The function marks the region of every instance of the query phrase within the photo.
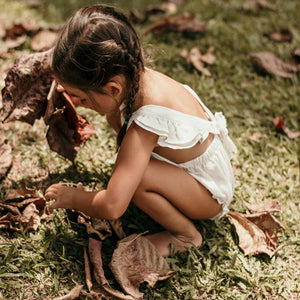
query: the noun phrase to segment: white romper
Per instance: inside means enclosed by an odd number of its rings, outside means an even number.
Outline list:
[[[231,139],[229,138],[224,115],[220,112],[213,114],[204,104],[195,92],[188,85],[183,85],[200,103],[211,121],[177,111],[163,106],[155,105],[146,105],[141,107],[133,113],[128,123],[128,129],[133,121],[142,128],[158,135],[158,145],[162,147],[168,147],[174,149],[184,149],[191,148],[199,142],[202,144],[211,132],[215,135],[214,139],[204,153],[192,160],[182,163],[176,163],[161,156],[156,153],[152,152],[152,157],[159,160],[169,163],[185,170],[210,191],[212,197],[218,201],[222,206],[222,211],[211,219],[218,219],[225,215],[228,211],[228,207],[232,199],[234,190],[234,179],[232,167],[230,161],[233,154],[237,151],[235,146]]]

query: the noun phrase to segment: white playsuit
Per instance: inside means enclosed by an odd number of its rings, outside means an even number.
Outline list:
[[[158,145],[162,147],[168,147],[174,149],[184,149],[191,148],[199,142],[203,143],[210,133],[214,133],[215,137],[205,152],[196,158],[184,163],[175,163],[153,152],[151,157],[169,163],[183,169],[187,172],[203,185],[222,206],[222,211],[211,219],[218,219],[225,215],[228,211],[228,207],[232,199],[234,191],[234,179],[232,167],[230,161],[233,155],[237,151],[234,144],[228,135],[225,118],[221,112],[213,114],[204,104],[195,92],[188,85],[183,85],[199,102],[205,111],[210,121],[195,116],[189,115],[163,106],[155,105],[144,105],[134,112],[129,120],[127,128],[134,122],[142,128],[158,135]]]

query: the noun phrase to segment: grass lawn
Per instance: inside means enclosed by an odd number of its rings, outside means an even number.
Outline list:
[[[179,254],[166,258],[172,270],[179,270],[171,279],[157,283],[153,289],[143,284],[142,289],[145,293],[145,299],[286,299],[293,300],[300,299],[300,275],[299,232],[300,206],[299,161],[299,138],[293,140],[275,131],[272,121],[276,116],[283,116],[287,127],[294,131],[299,130],[300,92],[299,74],[287,79],[262,74],[254,68],[249,57],[252,52],[269,51],[285,61],[289,61],[293,48],[300,48],[300,2],[296,0],[269,0],[277,10],[264,9],[248,12],[241,9],[244,0],[186,0],[186,4],[180,10],[194,12],[200,20],[206,22],[206,33],[187,36],[181,33],[169,33],[159,36],[141,34],[147,25],[135,26],[142,37],[146,51],[153,57],[152,67],[193,88],[212,111],[223,111],[226,117],[230,134],[238,149],[238,153],[233,160],[236,182],[236,189],[230,209],[239,212],[250,212],[243,206],[243,200],[253,204],[277,198],[282,206],[282,212],[274,214],[287,230],[278,233],[281,249],[271,258],[266,255],[246,256],[238,246],[237,236],[227,218],[217,221],[195,221],[196,225],[204,236],[202,248],[192,248],[185,254]],[[88,238],[82,225],[76,223],[69,212],[57,209],[51,218],[44,220],[36,232],[16,233],[0,229],[0,299],[50,299],[65,294],[73,288],[72,276],[80,284],[85,284],[84,273],[83,249],[88,244]],[[43,192],[50,184],[58,182],[82,182],[87,190],[106,185],[110,176],[115,158],[115,134],[108,126],[104,118],[91,111],[80,108],[79,112],[85,115],[95,129],[95,135],[80,149],[74,165],[50,150],[45,138],[46,128],[42,120],[37,120],[33,127],[24,123],[16,122],[0,125],[13,149],[14,161],[13,167],[0,184],[0,200],[10,187],[16,187],[25,179],[29,187],[36,188]],[[30,18],[42,25],[61,23],[71,9],[79,6],[78,1],[71,0],[46,2],[41,0],[42,8],[32,8],[24,1],[0,0],[0,21],[8,24]],[[183,48],[199,47],[205,51],[210,44],[215,48],[216,63],[208,67],[213,77],[203,76],[185,62],[180,53]],[[131,205],[122,218],[123,226],[127,234],[159,231],[160,227],[135,207]],[[106,275],[113,287],[119,288],[108,267],[117,239],[113,237],[105,240],[103,244],[103,258]],[[276,29],[289,29],[293,35],[293,42],[279,43],[270,41],[264,34]],[[150,1],[121,1],[111,1],[126,11],[137,6],[140,11],[146,8]],[[16,51],[12,59],[0,59],[0,68],[10,64],[22,51]],[[250,136],[259,131],[263,136],[255,142]],[[26,43],[23,52],[30,52]],[[97,2],[82,1],[86,4]]]

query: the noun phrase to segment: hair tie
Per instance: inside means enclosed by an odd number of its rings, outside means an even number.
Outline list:
[[[124,123],[124,125],[128,125],[128,120],[125,120]]]

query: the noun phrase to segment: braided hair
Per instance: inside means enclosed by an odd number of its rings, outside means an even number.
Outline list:
[[[101,5],[92,5],[80,9],[67,21],[63,27],[53,52],[52,61],[52,67],[56,76],[64,82],[85,91],[94,91],[102,93],[102,88],[113,76],[123,74],[126,79],[126,85],[128,87],[124,101],[126,107],[122,112],[125,121],[117,137],[117,144],[120,146],[126,132],[128,122],[133,112],[133,107],[136,96],[139,89],[140,73],[144,68],[143,50],[139,39],[133,27],[126,16],[122,13],[109,6]]]

